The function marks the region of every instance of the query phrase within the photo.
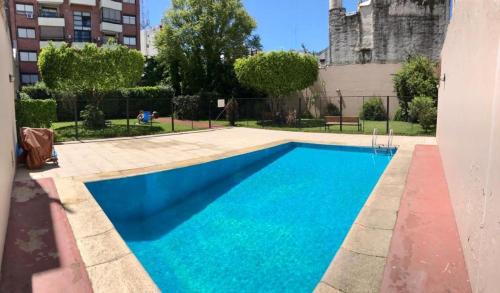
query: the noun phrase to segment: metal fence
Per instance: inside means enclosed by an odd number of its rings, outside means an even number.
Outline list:
[[[105,127],[93,129],[86,124],[84,109],[90,105],[97,104],[86,99],[73,98],[59,99],[57,112],[58,122],[53,124],[57,141],[147,135],[183,131],[206,129],[231,125],[278,129],[287,129],[309,131],[343,132],[352,133],[370,133],[377,127],[380,133],[387,133],[396,125],[394,119],[399,108],[399,99],[394,96],[377,97],[363,96],[339,96],[328,97],[302,97],[286,98],[279,101],[267,98],[258,98],[232,99],[226,98],[201,100],[198,106],[185,110],[179,111],[170,97],[140,98],[107,98],[97,103],[105,118]],[[141,120],[138,114],[147,112],[152,119]],[[366,108],[371,111],[368,116],[362,111],[368,103],[376,105]],[[415,125],[409,123],[404,125],[409,128],[410,133]],[[178,114],[182,112],[182,117]]]
[[[97,102],[79,98],[61,98],[57,99],[57,122],[52,123],[52,127],[55,132],[57,141],[79,140],[105,138],[129,136],[136,136],[156,134],[172,132],[193,130],[210,128],[210,117],[205,117],[208,115],[201,115],[201,111],[192,111],[180,119],[176,117],[174,105],[171,98],[130,98],[107,98]],[[92,105],[97,106],[99,112],[104,118],[103,127],[91,127],[87,122],[85,110]]]
[[[300,97],[283,99],[278,107],[273,106],[270,99],[235,99],[238,104],[237,124],[245,126],[259,126],[263,128],[295,128],[314,131],[331,131],[361,133],[373,131],[372,127],[377,128],[382,132],[388,132],[394,125],[394,119],[399,109],[399,99],[395,96],[376,97],[368,96],[333,96],[320,98],[306,97]],[[366,108],[371,113],[362,113],[367,103],[373,104],[373,99],[377,101],[374,106]],[[230,100],[226,100],[226,105],[230,103]],[[414,127],[409,122],[408,127]]]

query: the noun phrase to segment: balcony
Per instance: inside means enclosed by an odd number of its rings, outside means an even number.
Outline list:
[[[74,42],[70,45],[73,47],[79,49],[83,49],[86,44],[92,44],[89,42]]]
[[[43,4],[57,4],[55,5],[63,4],[64,0],[37,0],[38,3]]]
[[[56,47],[61,47],[64,42],[65,41],[40,41],[40,49],[42,49],[48,46],[50,42]]]
[[[41,26],[48,26],[59,27],[63,27],[65,26],[65,22],[64,17],[57,17],[40,15],[38,18],[38,24]]]
[[[123,29],[122,25],[108,22],[101,22],[100,28],[101,32],[108,33],[122,33]]]
[[[96,5],[96,0],[69,0],[69,4],[77,5],[94,6]]]
[[[103,8],[108,8],[116,10],[122,11],[122,3],[120,2],[115,1],[111,0],[101,0],[100,3],[100,7]]]

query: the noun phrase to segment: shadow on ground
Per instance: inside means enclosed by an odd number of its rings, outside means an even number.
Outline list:
[[[63,206],[58,197],[55,186],[51,178],[36,180],[18,181],[14,183],[11,201],[11,207],[1,270],[2,274],[0,282],[0,292],[92,292],[92,288],[68,221]]]

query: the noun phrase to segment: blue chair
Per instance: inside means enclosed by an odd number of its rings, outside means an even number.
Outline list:
[[[150,123],[152,118],[151,113],[150,111],[144,111],[143,116],[142,122],[145,123]]]

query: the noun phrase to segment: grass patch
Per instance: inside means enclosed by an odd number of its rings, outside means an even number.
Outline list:
[[[359,132],[356,126],[343,126],[343,131],[340,132],[340,126],[331,126],[329,130],[325,131],[324,126],[324,121],[321,119],[302,119],[302,128],[281,124],[275,124],[271,122],[263,122],[254,120],[242,121],[237,122],[236,126],[242,127],[259,128],[289,131],[343,133],[352,134],[364,134],[371,135],[374,128],[378,129],[380,134],[386,134],[386,121],[363,121],[363,128]],[[109,120],[112,122],[111,126],[103,129],[96,130],[84,128],[81,121],[78,128],[79,139],[85,140],[90,139],[108,138],[157,134],[172,132],[170,123],[153,122],[152,126],[149,124],[144,124],[138,125],[135,119],[130,119],[130,132],[127,132],[126,119]],[[396,121],[390,121],[389,125],[394,131],[394,135],[415,136],[434,136],[436,132],[425,132],[419,124]],[[72,141],[75,140],[75,131],[74,122],[55,122],[51,125],[56,135],[56,142]],[[198,130],[195,125],[194,129],[189,125],[179,123],[175,125],[175,132]],[[225,126],[229,126],[229,122],[223,121],[212,121],[212,125]]]
[[[346,133],[351,134],[372,134],[374,128],[378,128],[379,134],[386,134],[386,121],[369,121],[367,120],[362,122],[363,127],[361,131],[358,131],[357,126],[343,126],[343,132],[340,131],[340,126],[330,126],[330,129],[325,131],[324,124],[324,120],[320,119],[302,119],[301,128],[291,126],[284,124],[281,125],[266,121],[264,122],[252,120],[246,121],[238,121],[237,126],[280,130],[291,131],[314,132]],[[430,132],[425,132],[419,124],[397,121],[390,121],[389,124],[390,129],[393,129],[395,135],[416,136],[434,136],[436,131]]]
[[[81,121],[78,124],[78,136],[80,140],[94,139],[119,137],[136,136],[156,134],[167,133],[171,133],[171,124],[167,123],[153,122],[152,125],[148,124],[137,124],[136,120],[130,120],[130,127],[128,132],[127,129],[127,119],[116,119],[111,121],[111,125],[102,129],[88,129],[84,127]],[[57,142],[71,141],[75,141],[75,127],[74,122],[56,122],[52,124],[52,129],[54,130]],[[181,125],[175,125],[175,132],[187,131],[194,130],[190,127]]]

